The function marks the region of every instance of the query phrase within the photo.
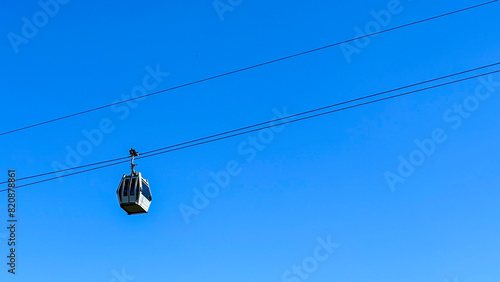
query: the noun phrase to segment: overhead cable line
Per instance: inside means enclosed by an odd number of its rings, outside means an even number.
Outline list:
[[[447,75],[432,79],[412,84],[389,90],[357,98],[322,107],[307,111],[281,118],[275,119],[274,122],[278,121],[304,115],[334,107],[358,101],[405,89],[429,83],[464,74],[475,71],[500,65],[500,62],[495,63]],[[142,156],[150,154],[155,152],[173,148],[209,139],[252,128],[266,124],[267,122],[262,122],[256,124],[232,130],[185,142],[145,152],[141,154]],[[129,159],[129,155],[125,157],[117,158],[113,159],[89,164],[65,169],[34,175],[16,179],[19,181],[63,172],[73,170],[84,168],[107,163],[128,159]],[[0,183],[0,185],[8,182],[5,181]]]
[[[452,84],[469,80],[500,72],[500,69],[482,74],[472,76],[448,82],[415,90],[370,101],[357,104],[312,115],[278,123],[257,128],[212,139],[167,150],[161,151],[137,158],[138,159],[146,158],[179,150],[188,148],[229,138],[265,129],[300,121],[305,120],[341,111],[375,103],[408,95],[415,93],[437,88]],[[54,177],[30,183],[17,186],[16,188],[19,188],[41,183],[82,173],[108,167],[127,162],[129,161],[127,160],[117,162],[72,173],[62,176]],[[0,190],[0,192],[7,191],[7,189]],[[287,120],[290,117],[286,117]]]
[[[436,19],[463,12],[498,2],[500,0],[495,0],[475,5],[432,17],[406,24],[380,31],[346,40],[321,47],[305,51],[276,59],[262,63],[239,69],[221,74],[198,80],[173,87],[159,91],[117,102],[68,115],[42,122],[19,128],[0,133],[0,136],[5,135],[50,123],[65,119],[84,114],[106,108],[116,105],[166,92],[219,78],[267,65],[300,56],[329,48],[361,39],[389,32]]]

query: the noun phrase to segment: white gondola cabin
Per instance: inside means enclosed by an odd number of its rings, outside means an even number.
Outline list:
[[[121,179],[120,183],[116,192],[117,194],[119,203],[121,208],[126,211],[128,215],[146,213],[148,212],[152,200],[152,196],[148,181],[142,177],[141,173],[134,170],[135,164],[133,164],[133,158],[139,154],[135,150],[131,149],[130,152],[132,159],[131,165],[132,169],[132,173],[129,175],[124,174]]]

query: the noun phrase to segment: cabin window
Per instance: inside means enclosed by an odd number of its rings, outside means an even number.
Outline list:
[[[123,196],[128,196],[128,188],[129,190],[130,179],[128,178],[126,178],[124,183],[123,190]]]
[[[133,192],[135,192],[136,182],[136,178],[132,178],[132,180],[130,190],[130,194],[132,197],[135,193]]]
[[[143,181],[142,184],[142,192],[145,198],[149,200],[150,202],[151,200],[151,195],[149,186]]]
[[[119,201],[122,202],[122,197],[123,183],[123,179],[120,183],[118,191]]]

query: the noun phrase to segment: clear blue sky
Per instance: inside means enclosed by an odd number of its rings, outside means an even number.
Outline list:
[[[6,272],[6,227],[0,228],[0,281],[191,281],[218,282],[311,281],[500,281],[500,242],[499,135],[500,78],[499,74],[489,77],[497,86],[485,87],[478,79],[286,126],[268,144],[251,147],[248,138],[259,138],[259,132],[139,161],[138,169],[150,182],[154,198],[148,215],[127,216],[117,203],[115,191],[122,174],[130,172],[127,164],[18,189],[18,263],[15,277]],[[220,16],[211,1],[123,1],[115,3],[73,0],[50,7],[52,15],[44,18],[43,8],[33,0],[1,3],[2,105],[0,132],[118,101],[148,83],[148,93],[246,66],[354,37],[356,26],[363,30],[375,21],[372,11],[386,10],[391,0],[307,1],[220,0],[231,8]],[[142,152],[274,118],[276,109],[291,114],[499,61],[499,3],[374,37],[368,42],[358,42],[358,52],[346,58],[341,48],[337,47],[116,107],[0,137],[2,158],[0,169],[5,181],[8,168],[16,168],[19,177],[52,171],[55,164],[65,165],[84,164],[125,156],[132,147]],[[476,0],[459,1],[401,0],[385,23],[388,28],[480,3]],[[208,205],[186,220],[179,207],[183,205],[192,207],[196,193],[212,182],[211,172],[220,173],[231,161],[237,162],[239,171]],[[91,144],[84,132],[96,132],[102,122],[109,124],[99,140]],[[412,171],[397,172],[403,163],[400,157],[420,162]],[[7,202],[5,193],[0,202],[0,226],[5,226]],[[415,142],[434,138],[435,147],[426,142],[429,156],[422,154]],[[478,87],[492,94],[482,100],[473,97]],[[389,185],[386,176],[392,173],[402,181]],[[40,26],[32,31],[22,17],[32,24],[34,15]],[[465,104],[472,110],[459,114],[454,107]],[[83,152],[79,157],[67,160],[71,150]],[[147,68],[161,71],[154,80]]]

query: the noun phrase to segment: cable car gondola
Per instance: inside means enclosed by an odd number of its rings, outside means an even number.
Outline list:
[[[116,193],[117,193],[119,203],[121,208],[126,211],[128,215],[146,213],[148,212],[152,200],[152,196],[148,181],[142,177],[141,173],[134,170],[136,164],[133,163],[135,157],[139,155],[134,149],[130,149],[131,163],[131,174],[129,175],[124,174],[122,177]]]

